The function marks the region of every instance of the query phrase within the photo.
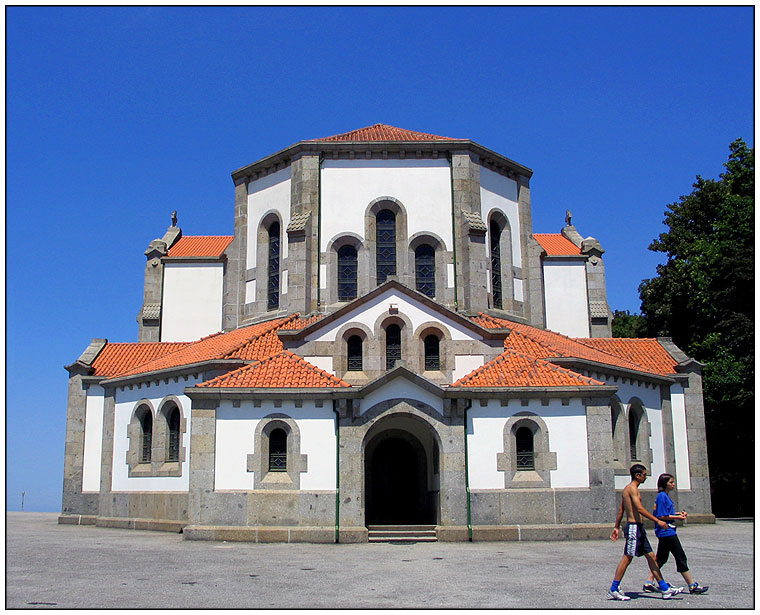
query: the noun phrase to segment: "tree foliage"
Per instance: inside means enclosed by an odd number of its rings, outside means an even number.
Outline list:
[[[717,181],[697,176],[692,193],[667,206],[664,222],[669,229],[652,242],[648,249],[667,254],[666,263],[657,266],[657,277],[643,281],[639,289],[649,336],[668,336],[688,354],[704,364],[703,381],[713,508],[716,515],[752,515],[754,508],[754,222],[754,153],[741,138],[731,144],[726,170]]]
[[[646,318],[640,314],[631,314],[626,310],[615,310],[613,314],[612,329],[612,337],[619,338],[638,338],[647,336],[647,325]]]

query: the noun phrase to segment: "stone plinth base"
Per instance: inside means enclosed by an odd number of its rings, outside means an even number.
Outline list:
[[[97,517],[95,525],[102,527],[143,530],[172,532],[177,533],[181,531],[188,522],[183,521],[152,519],[128,518]]]
[[[230,526],[203,526],[191,525],[184,528],[182,536],[187,540],[271,543],[275,542],[292,543],[302,542],[311,543],[335,543],[335,531],[333,527],[282,527],[254,526],[250,527]]]
[[[94,515],[62,515],[58,517],[58,524],[85,525],[95,525],[97,517]]]

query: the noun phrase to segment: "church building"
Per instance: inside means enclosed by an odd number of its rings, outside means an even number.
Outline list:
[[[576,230],[569,211],[559,233],[532,232],[529,168],[476,143],[378,124],[335,136],[302,141],[234,171],[234,234],[227,236],[184,235],[174,214],[165,235],[147,245],[143,302],[137,315],[137,342],[115,342],[95,337],[70,366],[62,512],[58,522],[183,532],[184,539],[346,543],[389,540],[536,540],[608,537],[631,463],[642,462],[654,477],[667,471],[677,478],[676,506],[689,511],[689,522],[712,522],[700,366],[667,339],[612,339],[602,244]],[[649,507],[656,492],[656,480],[649,479],[641,490]]]

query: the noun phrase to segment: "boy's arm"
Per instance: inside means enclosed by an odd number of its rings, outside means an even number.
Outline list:
[[[663,529],[665,529],[668,527],[666,522],[661,520],[656,517],[645,508],[642,503],[640,495],[638,491],[632,495],[632,502],[634,506],[641,515],[648,519],[653,521]]]
[[[616,541],[618,538],[620,533],[619,528],[624,512],[624,508],[622,498],[621,503],[616,518],[615,522],[614,527],[611,533],[610,538],[612,541]]]

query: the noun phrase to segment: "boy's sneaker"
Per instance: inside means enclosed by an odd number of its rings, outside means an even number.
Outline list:
[[[613,591],[609,591],[608,594],[609,598],[613,600],[627,601],[631,598],[619,590]]]
[[[652,583],[648,583],[648,582],[643,584],[642,590],[645,592],[655,593],[660,591],[659,587]]]
[[[689,586],[689,593],[694,594],[703,594],[708,592],[710,586],[702,586],[697,583],[693,583],[693,584]]]
[[[669,599],[673,596],[684,592],[682,587],[675,587],[670,585],[667,590],[663,591],[661,595],[663,599]]]

